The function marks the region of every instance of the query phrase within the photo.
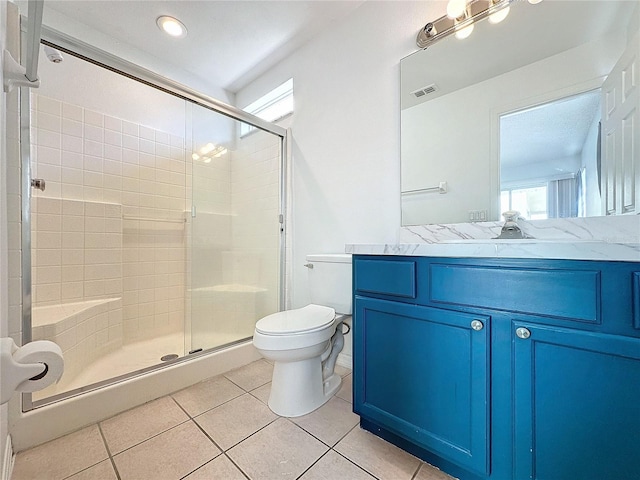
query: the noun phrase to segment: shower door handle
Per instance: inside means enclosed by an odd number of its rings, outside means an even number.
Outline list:
[[[45,191],[46,184],[44,179],[31,179],[30,184],[32,188],[34,188],[38,189],[42,191]]]

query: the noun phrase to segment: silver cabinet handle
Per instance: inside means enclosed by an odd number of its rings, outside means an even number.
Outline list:
[[[477,320],[473,320],[471,323],[471,328],[476,331],[479,331],[483,329],[484,327],[483,323],[481,321]]]
[[[516,336],[519,338],[523,339],[527,339],[531,336],[531,332],[526,328],[522,327],[520,327],[516,329]]]

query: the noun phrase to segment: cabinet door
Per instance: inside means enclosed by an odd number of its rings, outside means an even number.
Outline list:
[[[640,439],[640,339],[525,324],[514,323],[514,327],[515,475],[515,479],[560,480],[635,480],[640,479],[640,457],[638,450]]]
[[[380,425],[421,447],[444,457],[468,469],[484,475],[488,474],[489,444],[489,380],[488,376],[489,354],[489,318],[438,309],[360,297],[356,297],[354,323],[354,410],[363,417]]]

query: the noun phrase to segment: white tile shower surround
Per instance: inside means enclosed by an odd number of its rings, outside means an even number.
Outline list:
[[[38,246],[46,255],[35,255],[33,275],[36,304],[75,301],[88,295],[99,296],[122,291],[123,338],[125,343],[183,330],[185,313],[189,314],[188,288],[238,284],[265,287],[274,293],[278,282],[278,258],[278,236],[279,148],[277,139],[261,131],[238,140],[230,153],[209,163],[191,162],[190,148],[183,138],[34,93],[32,98],[33,176],[47,180],[46,193],[35,191],[35,207],[44,207],[41,219],[34,215],[34,225],[47,230],[33,234]],[[54,201],[60,198],[63,204],[91,210],[121,208],[121,229],[117,232],[96,232],[96,219],[66,219]],[[97,262],[103,258],[89,255],[86,248],[116,247],[120,246],[119,278],[100,276],[118,274],[118,268],[101,268],[81,262],[88,258]],[[199,210],[195,221],[182,222],[192,198]],[[277,310],[277,294],[272,299],[258,317]],[[197,319],[193,333],[206,330],[208,319]],[[176,223],[134,220],[135,218],[172,219]],[[192,259],[199,260],[192,269],[190,264]],[[74,235],[81,228],[84,236]]]
[[[17,454],[12,480],[179,480],[243,479],[262,480],[285,478],[307,480],[452,480],[449,476],[413,456],[359,428],[359,417],[352,413],[351,372],[342,368],[339,373],[343,376],[343,386],[336,396],[321,408],[305,416],[288,419],[273,414],[266,406],[273,366],[263,359],[248,365],[133,409],[89,427]]]
[[[88,298],[122,296],[122,330],[124,343],[182,330],[184,321],[185,269],[185,224],[137,221],[131,218],[184,219],[191,171],[186,168],[186,147],[184,138],[34,93],[32,97],[32,176],[46,179],[46,192],[34,191],[34,245],[34,280],[35,304],[65,303]],[[105,266],[105,259],[114,262]]]

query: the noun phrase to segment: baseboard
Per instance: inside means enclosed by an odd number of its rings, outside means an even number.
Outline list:
[[[2,470],[0,478],[2,480],[9,480],[12,472],[14,459],[11,439],[11,435],[7,435],[5,450],[3,454]]]
[[[337,358],[336,363],[341,366],[349,369],[352,370],[352,356],[350,355],[346,355],[342,353],[340,353]]]

